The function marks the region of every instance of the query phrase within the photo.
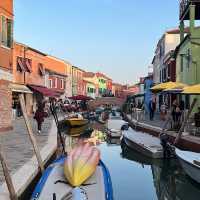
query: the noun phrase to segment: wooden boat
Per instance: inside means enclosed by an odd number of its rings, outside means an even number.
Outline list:
[[[75,187],[79,186],[91,176],[94,172],[99,162],[100,158],[100,152],[96,147],[92,146],[88,143],[86,143],[86,144],[78,146],[72,150],[66,159],[64,165],[64,172],[65,176],[71,185]]]
[[[116,119],[120,120],[121,119],[122,121],[122,117],[120,112],[115,111],[111,111],[111,113],[109,115],[109,119],[114,119],[112,120]]]
[[[68,118],[67,120],[66,118],[66,123],[71,127],[78,127],[83,126],[88,124],[90,122],[86,119],[82,118]]]
[[[133,129],[129,128],[129,130],[123,131],[122,132],[123,137],[124,141],[128,146],[141,153],[152,158],[163,158],[163,149],[158,138],[145,133],[139,132],[134,131]]]
[[[194,180],[199,183],[200,183],[200,153],[197,153],[189,151],[183,151],[177,148],[176,148],[175,152],[181,164],[181,165],[186,173]]]
[[[78,136],[83,135],[88,128],[88,125],[83,125],[85,126],[75,127],[69,128],[67,132],[68,134],[75,137]]]
[[[62,200],[68,199],[75,200],[81,200],[85,199],[92,200],[113,200],[113,195],[111,178],[108,170],[104,163],[100,161],[93,175],[82,184],[81,187],[74,187],[69,184],[64,175],[64,167],[65,157],[61,157],[55,161],[46,169],[36,187],[32,195],[31,200],[47,200],[51,199]]]
[[[122,130],[121,130],[123,125],[127,125],[129,124],[125,121],[120,119],[109,119],[107,122],[107,129],[106,131],[109,136],[112,137],[120,138],[122,134]]]

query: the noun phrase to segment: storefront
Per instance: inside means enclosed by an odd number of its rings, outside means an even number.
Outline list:
[[[24,85],[16,84],[17,83],[13,83],[9,86],[11,87],[12,95],[12,118],[14,121],[17,117],[21,117],[22,115],[22,113],[19,98],[19,94],[24,94],[25,99],[25,103],[27,111],[27,112],[30,116],[32,101],[32,92],[29,88]]]

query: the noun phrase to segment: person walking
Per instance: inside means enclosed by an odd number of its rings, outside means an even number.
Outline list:
[[[154,118],[154,113],[156,108],[156,104],[155,99],[152,98],[149,103],[149,108],[150,120],[152,121]]]
[[[44,104],[40,103],[39,102],[38,107],[35,113],[34,118],[37,122],[38,132],[40,135],[42,127],[42,123],[44,122],[44,118],[47,117],[47,113],[44,112]]]

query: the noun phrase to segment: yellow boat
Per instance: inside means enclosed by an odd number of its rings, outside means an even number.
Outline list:
[[[80,118],[68,118],[70,119],[66,119],[67,124],[71,127],[80,127],[88,124],[90,122],[86,119]]]
[[[69,129],[68,134],[72,136],[78,136],[82,134],[88,127],[87,123],[86,125],[78,127],[73,127]]]

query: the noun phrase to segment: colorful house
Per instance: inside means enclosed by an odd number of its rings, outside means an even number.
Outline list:
[[[176,67],[176,81],[184,83],[191,85],[195,84],[200,83],[200,55],[199,57],[200,51],[200,27],[196,26],[195,25],[195,20],[199,20],[200,18],[200,5],[198,1],[190,0],[184,1],[186,0],[181,0],[180,3],[180,40],[181,40],[175,51]],[[186,20],[189,20],[189,33],[185,35],[184,32],[184,25]],[[186,105],[190,105],[190,100],[188,96],[185,96],[183,100],[184,100]]]
[[[13,101],[15,105],[15,107],[18,107],[19,103],[19,98],[18,94],[23,93],[25,97],[26,101],[26,106],[28,114],[30,115],[36,110],[36,106],[37,102],[42,100],[43,99],[43,95],[42,94],[38,92],[38,93],[31,92],[26,86],[34,86],[35,88],[40,87],[38,88],[46,86],[45,85],[45,64],[46,66],[45,60],[46,54],[43,53],[26,45],[19,43],[15,42],[14,44],[13,63],[13,80],[14,84],[12,89],[12,93]],[[20,116],[20,114],[17,115]]]
[[[107,90],[107,77],[103,74],[98,72],[97,71],[96,76],[98,80],[98,92],[99,96],[102,96],[106,94]]]
[[[45,86],[51,89],[57,93],[59,98],[64,98],[65,96],[69,96],[69,95],[66,84],[68,79],[67,70],[67,65],[65,61],[61,59],[51,56],[47,55],[45,58],[45,62],[46,62],[45,66],[46,66],[45,70],[46,74],[46,81]]]
[[[90,72],[86,72],[83,74],[83,78],[85,85],[85,95],[94,98],[98,97],[98,79],[95,74],[96,73]]]
[[[74,66],[72,66],[72,94],[73,96],[78,95],[83,95],[85,92],[84,93],[83,77],[83,73],[86,72],[78,67]]]
[[[12,60],[13,52],[12,46],[13,48],[13,15],[14,17],[13,10],[13,0],[1,0],[0,3],[0,94],[1,98],[0,109],[0,131],[4,131],[9,129],[11,128],[12,114],[12,94],[9,85],[10,81],[11,83],[13,78],[12,72],[13,62]]]

